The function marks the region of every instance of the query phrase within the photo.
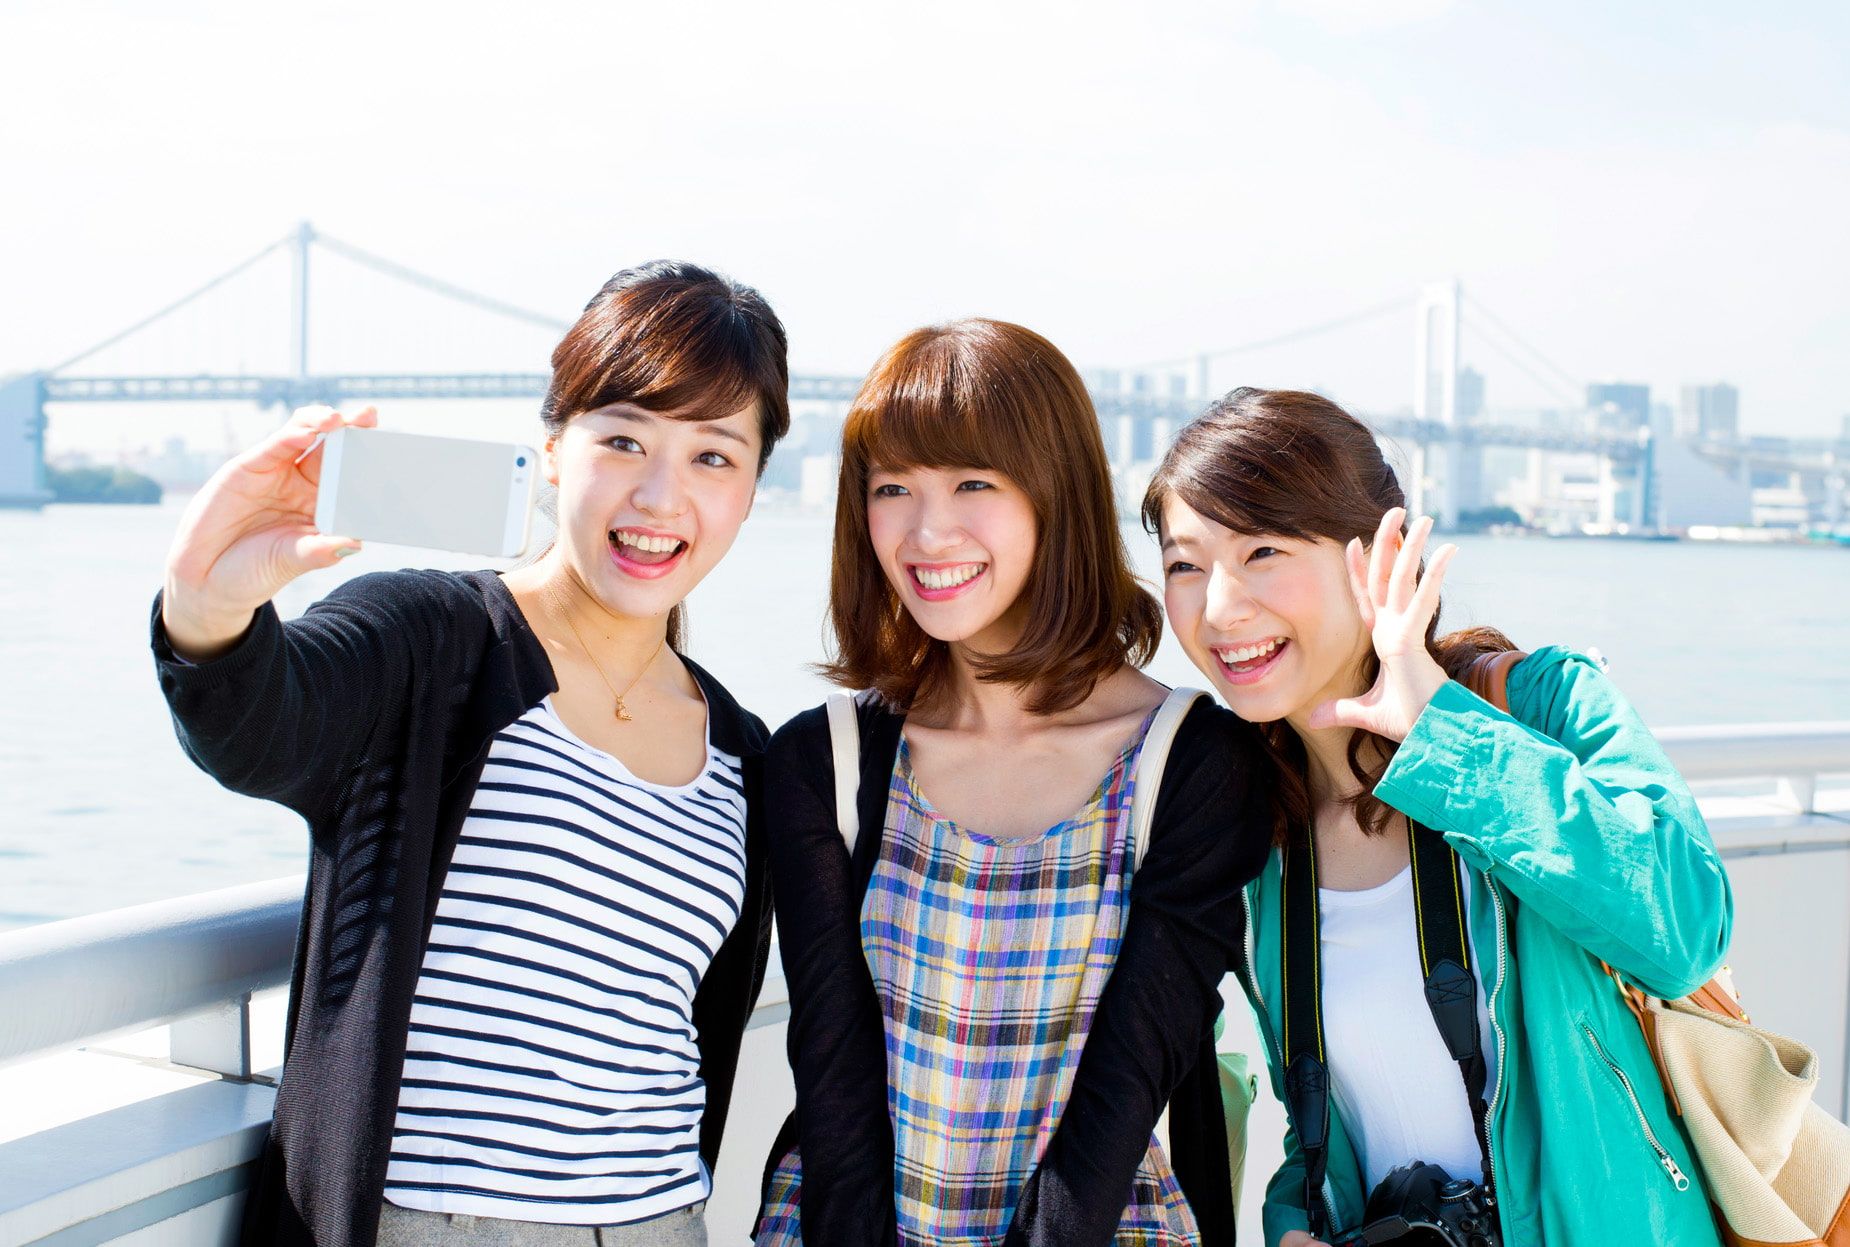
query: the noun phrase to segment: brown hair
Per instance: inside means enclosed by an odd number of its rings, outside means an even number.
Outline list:
[[[1165,502],[1173,496],[1197,512],[1236,532],[1348,543],[1353,537],[1370,544],[1384,512],[1407,504],[1400,484],[1371,431],[1333,402],[1312,392],[1239,388],[1222,397],[1182,430],[1149,483],[1141,509],[1146,530],[1159,532]],[[1278,771],[1274,800],[1274,836],[1281,843],[1292,828],[1308,825],[1312,811],[1303,745],[1289,724],[1279,721],[1260,729]],[[1348,766],[1362,789],[1353,800],[1360,826],[1373,835],[1384,831],[1394,811],[1371,793],[1395,752],[1395,741],[1357,730],[1348,747]],[[1451,678],[1462,679],[1469,664],[1481,654],[1516,648],[1502,632],[1484,626],[1437,637],[1437,611],[1426,632],[1426,648]],[[1370,649],[1358,674],[1363,687],[1373,684],[1380,662]],[[1364,745],[1373,741],[1375,758],[1364,759]]]
[[[600,289],[552,352],[552,377],[540,410],[548,436],[557,436],[576,415],[619,402],[686,420],[717,420],[755,402],[761,431],[760,476],[774,447],[789,430],[787,343],[784,327],[758,291],[703,267],[679,261],[658,260],[615,273]],[[668,645],[679,651],[685,642],[685,606],[678,603],[668,616]]]
[[[1117,521],[1114,494],[1098,420],[1084,383],[1066,357],[1046,339],[1019,325],[976,317],[914,331],[886,352],[864,381],[844,423],[829,607],[833,660],[819,669],[840,686],[873,688],[889,706],[902,712],[935,694],[948,669],[949,647],[920,630],[884,574],[868,535],[868,480],[875,468],[972,468],[999,472],[1025,491],[1035,512],[1036,549],[1023,594],[1030,607],[1023,635],[1012,651],[979,661],[977,677],[1026,689],[1033,713],[1051,713],[1077,705],[1106,676],[1126,662],[1141,666],[1154,654],[1161,637],[1161,609],[1132,573]]]

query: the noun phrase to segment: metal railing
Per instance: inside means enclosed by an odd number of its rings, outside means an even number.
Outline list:
[[[251,1076],[246,1009],[250,994],[288,981],[303,892],[302,876],[294,876],[31,927],[0,936],[0,1065],[121,1034],[173,1022],[173,1061],[236,1077]]]
[[[1779,796],[1799,813],[1814,813],[1818,780],[1823,775],[1850,773],[1850,721],[1827,722],[1675,727],[1660,729],[1654,733],[1678,771],[1691,783],[1746,779],[1774,779],[1779,787]]]
[[[250,995],[288,982],[300,917],[303,877],[295,876],[0,934],[0,1066],[169,1024],[171,1063],[219,1076],[196,1088],[37,1135],[0,1146],[0,1240],[100,1243],[193,1210],[232,1204],[260,1143],[271,1092],[251,1066]],[[1782,812],[1723,839],[1723,856],[1737,858],[1814,849],[1850,849],[1850,800],[1828,814],[1817,813],[1821,776],[1850,775],[1850,721],[1825,723],[1669,728],[1656,733],[1674,765],[1692,784],[1753,779],[1777,781],[1778,791],[1761,806]],[[146,1155],[118,1163],[103,1145],[188,1113],[190,1141],[163,1154],[164,1173],[195,1173],[180,1196],[177,1178],[151,1177]],[[773,1025],[789,1016],[785,988],[776,959],[749,1026]],[[1845,1065],[1843,1093],[1850,1108],[1850,1065]]]

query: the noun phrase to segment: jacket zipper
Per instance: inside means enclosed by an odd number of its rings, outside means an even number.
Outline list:
[[[1689,1180],[1664,1147],[1651,1126],[1627,1074],[1608,1054],[1590,1026],[1583,1020],[1581,1027],[1599,1057],[1619,1080],[1630,1102],[1639,1125],[1649,1144],[1656,1154],[1660,1165],[1666,1171],[1677,1191],[1686,1191],[1690,1185]]]
[[[1497,1045],[1497,1081],[1486,1109],[1485,1128],[1486,1159],[1491,1171],[1485,1175],[1485,1181],[1493,1193],[1500,1189],[1495,1174],[1493,1125],[1495,1112],[1507,1071],[1505,1035],[1496,1011],[1497,998],[1504,988],[1507,975],[1507,921],[1504,906],[1497,884],[1486,876],[1486,882],[1496,914],[1498,976],[1495,987],[1485,1005]]]
[[[1270,1047],[1273,1041],[1269,1015],[1256,973],[1254,908],[1251,888],[1246,891],[1244,906],[1244,953],[1247,981],[1251,984],[1254,997],[1259,1008],[1260,1020],[1263,1031],[1260,1039]],[[1321,1193],[1326,1219],[1333,1233],[1337,1226],[1333,1184],[1326,1171]]]

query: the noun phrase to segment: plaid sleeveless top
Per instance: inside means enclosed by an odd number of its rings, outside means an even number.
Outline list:
[[[994,838],[961,828],[932,809],[916,782],[903,738],[889,790],[881,849],[862,907],[861,940],[884,1013],[891,1113],[896,1144],[895,1199],[900,1242],[985,1247],[1005,1239],[1019,1194],[1060,1122],[1101,993],[1115,962],[1128,911],[1131,872],[1129,815],[1136,757],[1152,713],[1079,813],[1035,836]],[[1199,1230],[1155,1136],[1130,1188],[1115,1247],[1195,1247]],[[793,1149],[774,1171],[756,1241],[758,1247],[793,1247],[801,1242],[798,1208],[801,1160]]]

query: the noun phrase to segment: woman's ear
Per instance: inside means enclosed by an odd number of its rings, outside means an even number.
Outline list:
[[[557,444],[560,433],[549,433],[543,444],[542,453],[542,468],[545,479],[552,487],[557,488],[559,481],[559,473]]]

